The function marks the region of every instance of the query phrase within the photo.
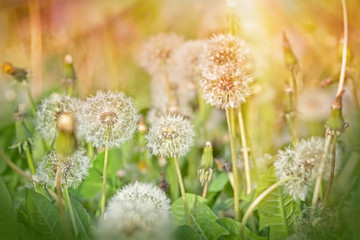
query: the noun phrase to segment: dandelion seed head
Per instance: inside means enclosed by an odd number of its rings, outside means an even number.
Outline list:
[[[60,182],[68,188],[78,186],[87,175],[90,167],[90,161],[89,157],[85,155],[85,149],[79,149],[69,156],[62,158],[57,154],[55,152],[51,152],[42,157],[41,161],[37,162],[37,165],[35,173],[35,180],[48,186],[52,186],[55,187],[56,185],[55,181],[57,169],[59,168],[61,169],[60,178]]]
[[[293,176],[290,180],[285,183],[285,188],[289,194],[296,200],[300,199],[304,201],[307,195],[307,194],[321,170],[320,165],[323,153],[325,142],[325,138],[316,137],[312,137],[308,139],[302,139],[293,149],[289,147],[284,150],[280,150],[277,158],[274,164],[279,179],[283,179],[289,176]],[[328,165],[330,165],[330,153],[327,157]],[[324,176],[329,175],[329,168],[327,168],[327,174],[325,171]]]
[[[54,140],[57,134],[57,120],[60,115],[65,113],[71,115],[74,119],[76,128],[78,120],[79,112],[79,108],[82,102],[78,98],[73,98],[67,95],[62,95],[55,93],[50,96],[50,97],[43,99],[37,109],[36,129],[39,133],[41,137],[50,141]]]
[[[246,97],[250,96],[251,92],[249,84],[252,80],[248,75],[237,73],[233,75],[232,70],[228,70],[217,75],[204,75],[200,82],[201,90],[201,95],[204,100],[211,105],[220,108],[224,109],[229,108],[236,108],[242,103],[246,101]]]
[[[168,34],[164,33],[159,34],[151,37],[144,43],[141,51],[139,57],[140,66],[144,68],[149,74],[153,75],[157,73],[165,71],[164,65],[167,65],[172,59],[174,51],[182,44],[183,38],[173,33]]]
[[[104,219],[100,221],[97,233],[99,239],[163,239],[167,236],[170,225],[170,201],[164,192],[155,185],[148,183],[135,182],[135,183],[127,185],[121,190],[119,190],[111,200],[105,212]]]
[[[194,132],[192,127],[190,121],[179,115],[167,114],[158,119],[156,123],[151,127],[146,137],[147,141],[148,141],[147,145],[151,150],[154,155],[158,155],[162,157],[180,157],[185,155],[193,144]]]
[[[139,117],[136,109],[131,99],[125,96],[125,94],[121,92],[115,92],[107,91],[109,92],[98,91],[95,96],[88,97],[83,106],[81,114],[79,118],[81,124],[79,127],[79,131],[86,141],[91,143],[96,147],[103,147],[107,146],[110,148],[119,147],[120,144],[132,137],[137,128],[137,122]]]

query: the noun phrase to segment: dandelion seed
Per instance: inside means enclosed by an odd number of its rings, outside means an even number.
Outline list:
[[[168,239],[170,224],[170,201],[164,192],[155,185],[148,183],[135,182],[126,186],[117,192],[110,202],[105,212],[104,219],[100,221],[97,231],[98,239]]]
[[[180,157],[185,155],[193,144],[194,132],[190,122],[183,117],[179,115],[173,115],[170,114],[160,117],[157,122],[151,127],[146,137],[148,143],[147,145],[151,150],[154,155],[158,155],[164,157]]]
[[[52,141],[54,140],[57,134],[56,122],[59,115],[63,113],[67,113],[71,114],[75,121],[75,124],[77,121],[79,109],[81,105],[81,101],[77,98],[73,98],[67,95],[60,95],[54,92],[50,97],[43,99],[40,105],[38,106],[37,111],[36,129],[42,138]]]
[[[131,99],[126,97],[124,93],[120,92],[115,93],[110,91],[106,92],[98,91],[96,95],[88,98],[83,107],[82,112],[79,118],[81,124],[79,127],[79,131],[86,141],[91,143],[96,147],[103,147],[107,146],[109,148],[119,147],[120,144],[132,137],[137,128],[137,122],[139,117],[136,109]]]
[[[321,171],[320,168],[320,164],[323,154],[325,139],[317,137],[312,137],[305,140],[301,140],[299,144],[294,147],[294,149],[288,148],[279,151],[277,159],[274,164],[278,176],[280,180],[292,175],[292,179],[285,183],[285,188],[287,191],[295,200],[300,199],[304,201],[308,193],[316,178]],[[325,170],[324,176],[329,176],[330,168],[328,163],[328,166]],[[328,154],[327,159],[330,159],[331,154]]]
[[[158,74],[159,72],[163,73],[166,71],[166,67],[172,59],[174,51],[182,44],[183,40],[181,37],[173,33],[169,34],[161,33],[157,35],[150,37],[144,44],[140,53],[139,58],[140,65],[151,75]]]
[[[71,155],[63,158],[60,157],[60,155],[54,152],[51,152],[42,157],[41,161],[37,162],[37,167],[35,173],[34,180],[44,184],[47,186],[51,186],[56,187],[55,181],[57,169],[59,168],[61,169],[60,176],[60,181],[61,185],[65,185],[67,188],[74,187],[78,186],[82,181],[88,174],[88,170],[90,167],[90,159],[85,154],[85,149],[79,149]]]

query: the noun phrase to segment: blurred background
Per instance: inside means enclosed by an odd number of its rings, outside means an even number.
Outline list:
[[[64,58],[68,53],[72,55],[78,79],[78,91],[81,96],[86,96],[98,89],[118,89],[124,91],[133,97],[139,109],[151,107],[149,88],[150,76],[138,66],[136,59],[141,45],[149,36],[164,32],[174,32],[188,39],[205,39],[216,33],[227,32],[226,18],[227,4],[225,0],[109,0],[105,1],[95,0],[0,0],[0,62],[8,61],[29,71],[32,91],[37,99],[55,89],[59,88],[63,72]],[[300,114],[304,115],[304,121],[315,121],[321,125],[303,125],[303,136],[324,134],[323,121],[327,118],[335,92],[341,61],[341,37],[343,28],[341,2],[333,0],[255,0],[251,1],[237,0],[235,9],[239,16],[240,36],[245,39],[250,47],[254,64],[253,73],[254,81],[253,88],[254,94],[247,106],[250,110],[247,119],[254,142],[266,152],[285,143],[290,139],[285,129],[284,112],[285,105],[284,88],[288,73],[284,63],[283,44],[283,32],[287,35],[291,46],[301,66],[298,76],[301,105],[303,104]],[[360,17],[359,12],[360,0],[348,0],[349,42],[352,57],[349,63],[349,70],[357,80],[360,50]],[[5,120],[12,112],[15,106],[26,102],[26,96],[21,87],[15,85],[9,76],[0,73],[0,97],[1,107],[0,120]],[[320,88],[321,83],[326,79],[335,81],[333,85],[324,90]],[[345,111],[353,111],[353,102],[344,106]],[[351,102],[351,90],[344,96]]]

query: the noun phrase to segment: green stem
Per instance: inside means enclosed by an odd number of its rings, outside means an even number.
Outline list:
[[[171,159],[170,158],[169,165],[170,163],[170,168],[168,172],[170,181],[170,191],[172,200],[175,201],[179,196],[179,181],[178,181],[176,176],[175,173],[177,171],[176,168],[175,161],[171,161]]]
[[[332,156],[331,169],[329,183],[326,191],[322,206],[320,214],[322,214],[324,211],[327,204],[328,199],[330,194],[331,189],[333,184],[335,172],[335,168],[336,154],[336,140],[334,137],[333,142]]]
[[[32,174],[34,175],[35,174],[35,170],[31,154],[30,149],[28,144],[26,144],[26,155],[28,164]]]
[[[184,205],[185,212],[187,219],[188,226],[189,225],[191,225],[191,221],[190,214],[186,198],[186,195],[184,186],[181,172],[177,158],[178,157],[173,157],[173,159],[175,163],[178,179],[180,185],[181,193]]]
[[[242,114],[241,105],[238,110],[238,117],[240,129],[240,133],[242,146],[242,152],[244,160],[244,167],[246,183],[246,194],[249,194],[251,191],[251,181],[250,168],[250,164],[248,150],[247,141],[245,133],[245,129],[243,116]]]
[[[234,178],[234,188],[233,186],[234,194],[234,206],[235,220],[240,220],[239,203],[238,199],[239,195],[239,182],[237,166],[237,162],[235,149],[234,136],[233,132],[234,126],[232,119],[234,118],[234,115],[230,113],[233,112],[233,109],[226,108],[226,112],[227,122],[230,139],[231,156],[232,160],[232,166]]]
[[[106,145],[105,150],[104,162],[103,175],[103,184],[102,188],[101,205],[101,215],[105,214],[104,213],[106,200],[106,188],[107,174],[108,156],[108,148]]]
[[[27,181],[31,182],[32,180],[30,176],[29,176],[22,170],[18,167],[8,158],[7,157],[4,152],[3,152],[1,148],[0,150],[0,154],[1,156],[9,166],[11,168],[26,179]]]
[[[74,210],[72,206],[72,205],[68,191],[67,187],[63,187],[63,191],[64,199],[66,203],[66,207],[68,208],[73,227],[74,228],[75,238],[78,234],[78,230],[75,218]]]
[[[267,189],[258,196],[249,207],[244,216],[242,220],[241,226],[240,229],[240,234],[241,238],[239,239],[245,240],[245,226],[247,221],[249,217],[252,213],[253,211],[263,199],[267,196],[273,191],[284,183],[290,180],[292,177],[288,176],[290,177],[285,178],[282,180],[274,184]]]
[[[31,93],[29,85],[27,85],[26,88],[27,94],[29,99],[32,112],[35,117],[36,115],[36,108],[34,100]]]
[[[319,175],[317,177],[313,195],[312,203],[313,211],[314,211],[318,201],[319,195],[322,179],[322,177],[326,163],[326,159],[328,154],[329,149],[332,139],[332,135],[327,135],[327,137],[325,143],[323,154],[321,160],[319,169],[320,169]]]

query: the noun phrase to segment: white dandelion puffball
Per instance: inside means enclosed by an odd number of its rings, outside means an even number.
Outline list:
[[[238,70],[241,74],[247,66],[247,61],[249,50],[246,45],[244,41],[237,37],[230,34],[225,35],[221,34],[220,35],[216,35],[209,39],[204,46],[204,54],[202,58],[201,66],[204,73],[211,73],[216,75],[219,74],[229,67],[233,70],[235,75]]]
[[[212,106],[223,109],[230,108],[237,108],[242,103],[246,101],[246,97],[250,96],[251,92],[249,84],[252,80],[248,75],[239,73],[230,69],[228,69],[216,75],[211,74],[207,75],[203,75],[203,77],[200,82],[201,90],[201,95],[204,100]]]
[[[43,99],[37,109],[36,129],[39,133],[42,138],[52,141],[54,140],[57,134],[56,120],[60,114],[64,113],[68,113],[74,118],[75,122],[75,126],[77,126],[77,121],[79,109],[81,105],[81,100],[77,99],[78,98],[73,98],[67,95],[61,95],[54,92],[50,97]]]
[[[124,93],[108,91],[106,92],[98,91],[95,96],[88,97],[82,108],[82,112],[79,117],[80,124],[79,127],[79,131],[86,141],[91,143],[97,148],[106,146],[109,148],[119,147],[124,141],[131,139],[137,128],[137,124],[139,117],[137,110],[132,101],[129,97],[126,97]]]
[[[149,74],[153,75],[159,73],[159,72],[164,73],[166,67],[172,60],[173,54],[176,49],[182,44],[183,38],[173,33],[168,34],[164,33],[160,33],[160,34],[150,37],[143,45],[140,53],[138,57],[139,59],[140,66],[144,68]]]
[[[162,157],[180,157],[185,155],[190,149],[193,144],[194,133],[193,128],[190,121],[179,115],[167,114],[158,119],[156,123],[151,127],[146,137],[147,141],[147,145],[151,150],[154,155],[158,155]]]
[[[147,183],[135,182],[135,183],[127,185],[121,190],[119,190],[111,200],[105,212],[104,219],[100,220],[97,232],[98,239],[131,239],[135,240],[146,239],[169,239],[168,233],[171,228],[170,215],[170,201],[166,195],[165,192],[153,184]]]
[[[51,152],[42,157],[41,161],[37,162],[36,172],[35,173],[34,180],[44,184],[47,186],[56,186],[55,179],[57,170],[59,167],[61,172],[60,174],[61,178],[60,179],[61,184],[66,186],[67,188],[74,187],[78,186],[87,175],[90,167],[90,161],[89,157],[85,155],[85,149],[79,149],[69,156],[62,158],[57,154],[55,152]]]
[[[285,188],[289,194],[296,200],[300,199],[305,201],[307,194],[321,170],[320,165],[323,154],[325,142],[325,138],[316,137],[312,137],[306,140],[302,139],[293,149],[289,147],[284,150],[280,150],[274,165],[278,176],[280,180],[292,175],[290,180],[285,183]],[[330,168],[326,167],[324,170],[324,177],[329,176]],[[326,156],[327,166],[330,165],[331,154],[330,153]]]

